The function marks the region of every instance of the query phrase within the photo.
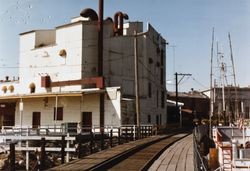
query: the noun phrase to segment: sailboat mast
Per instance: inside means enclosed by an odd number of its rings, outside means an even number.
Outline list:
[[[213,85],[213,54],[214,38],[214,29],[213,27],[212,33],[212,37],[211,52],[211,56],[210,63],[211,67],[210,74],[210,116],[209,120],[210,128],[209,134],[210,138],[212,137],[211,133],[212,134],[211,130],[212,132],[212,128],[211,117],[213,116],[214,100]]]
[[[221,83],[222,99],[222,116],[225,122],[226,120],[225,121],[226,117],[226,115],[225,111],[226,113],[225,98],[225,76],[226,78],[225,73],[225,68],[226,70],[225,66],[226,68],[224,61],[224,54],[223,52],[219,52],[218,43],[217,46],[217,52],[218,50],[217,54],[219,55],[219,60],[220,76]],[[221,113],[220,115],[219,113],[219,121],[220,119]]]
[[[235,90],[235,110],[234,119],[235,121],[237,117],[239,117],[238,103],[238,99],[236,80],[235,68],[233,56],[232,46],[230,33],[228,33],[229,42],[230,48],[230,53],[232,65],[233,71],[234,86]]]

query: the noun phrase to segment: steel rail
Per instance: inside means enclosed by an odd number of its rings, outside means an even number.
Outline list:
[[[137,154],[143,152],[143,151],[147,153],[146,150],[148,149],[150,153],[148,154],[152,156],[147,159],[146,155],[141,155],[141,159],[139,154],[138,160],[144,160],[144,162],[139,169],[140,170],[148,170],[149,168],[158,157],[169,147],[178,141],[187,136],[190,135],[190,131],[189,133],[185,132],[187,133],[172,134],[156,140],[146,143],[131,149],[120,154],[103,162],[92,167],[86,170],[96,171],[101,170],[112,170],[112,166],[113,167],[120,165],[131,157],[133,157]],[[150,147],[154,148],[152,147],[156,145],[156,150],[155,150],[152,155],[152,148],[150,151]],[[123,168],[119,167],[119,170],[125,170],[128,168]],[[135,161],[132,160],[132,161],[131,165],[135,165]],[[128,164],[125,164],[125,167],[128,167]],[[159,150],[157,146],[161,147],[160,148]],[[179,135],[180,137],[177,136]]]

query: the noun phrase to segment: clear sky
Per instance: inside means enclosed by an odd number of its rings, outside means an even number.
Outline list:
[[[246,86],[250,85],[250,78],[247,73],[250,73],[250,57],[250,0],[104,0],[104,18],[113,16],[115,12],[120,11],[127,13],[131,21],[139,21],[150,22],[156,29],[169,43],[167,50],[167,77],[168,83],[167,87],[170,91],[174,89],[174,73],[190,73],[193,77],[185,77],[182,81],[179,86],[180,91],[188,91],[192,88],[199,90],[203,90],[209,88],[210,62],[212,28],[215,27],[215,41],[219,42],[220,49],[223,49],[226,58],[230,56],[228,37],[228,32],[232,33],[231,34],[236,71],[237,84],[241,86]],[[70,18],[78,16],[81,10],[85,8],[92,8],[98,11],[98,0],[0,0],[0,79],[4,79],[5,75],[14,76],[18,76],[19,38],[19,33],[31,30],[52,28],[70,22]],[[228,73],[230,73],[230,63],[228,63]]]

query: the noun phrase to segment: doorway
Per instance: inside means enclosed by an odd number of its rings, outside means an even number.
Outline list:
[[[82,128],[83,132],[90,132],[92,128],[92,112],[82,112]]]
[[[15,124],[15,111],[16,103],[0,103],[0,126],[2,129],[2,126],[14,126]]]
[[[40,126],[41,116],[41,112],[33,112],[32,117],[32,127],[34,128],[38,128]]]

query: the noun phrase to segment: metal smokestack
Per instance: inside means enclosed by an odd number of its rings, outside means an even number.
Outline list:
[[[99,76],[103,76],[103,0],[99,0],[99,9],[98,26],[98,74]]]
[[[98,25],[98,75],[99,77],[103,77],[103,0],[99,0],[99,8]],[[101,128],[100,130],[103,134],[104,130],[104,116],[105,118],[104,109],[105,109],[104,102],[104,93],[101,93],[100,96],[100,126]],[[105,89],[105,79],[103,82],[103,86]],[[101,149],[103,149],[103,145],[101,145]]]
[[[119,11],[115,13],[114,18],[114,26],[113,31],[114,29],[114,33],[115,37],[116,35],[120,36],[118,35],[123,35],[123,27],[124,19],[128,20],[129,18],[127,14],[125,13],[121,13],[123,12]]]
[[[82,17],[89,18],[91,22],[92,21],[97,21],[98,20],[98,16],[96,12],[92,9],[91,8],[87,8],[83,10],[82,10],[80,14]]]

